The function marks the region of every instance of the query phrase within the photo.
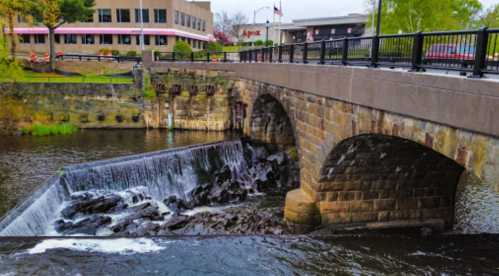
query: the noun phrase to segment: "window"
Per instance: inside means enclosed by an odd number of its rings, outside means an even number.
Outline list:
[[[23,34],[19,36],[20,43],[25,44],[30,44],[31,42],[31,36],[28,34]]]
[[[187,20],[186,23],[187,27],[191,27],[191,16],[189,15],[186,16]]]
[[[65,35],[64,36],[64,43],[67,44],[77,44],[77,35],[73,34],[67,34]]]
[[[95,44],[95,39],[94,35],[82,35],[81,40],[83,45],[84,44]]]
[[[202,31],[205,32],[206,30],[206,22],[204,19],[202,22]]]
[[[179,24],[180,20],[180,13],[179,11],[175,11],[175,24]]]
[[[181,13],[181,25],[184,26],[185,26],[186,20],[185,16],[187,16],[183,13]]]
[[[55,34],[54,39],[55,37],[55,41],[58,45],[60,42],[60,35],[59,34]]]
[[[150,45],[150,35],[144,35],[144,45]],[[136,44],[139,45],[140,45],[140,35],[136,36]]]
[[[100,44],[113,44],[113,36],[109,34],[104,34],[100,35]]]
[[[142,9],[142,17],[143,23],[149,23],[149,10],[147,9]],[[135,9],[135,21],[136,23],[140,23],[141,22],[140,13],[140,9]]]
[[[34,36],[34,40],[35,44],[45,44],[45,35],[41,34],[35,34]]]
[[[117,18],[117,22],[120,23],[129,23],[130,21],[130,10],[128,9],[117,9],[116,12]]]
[[[155,36],[155,44],[158,45],[167,45],[167,36],[161,35],[159,36]]]
[[[123,44],[127,45],[131,44],[131,36],[129,35],[118,35],[118,44]]]
[[[27,23],[26,17],[19,15],[18,14],[17,19],[18,23]]]
[[[167,21],[167,14],[165,9],[154,9],[154,19],[155,23],[166,23]]]
[[[98,9],[99,22],[102,23],[108,23],[112,22],[111,11],[111,9]]]
[[[197,30],[199,30],[200,32],[201,28],[201,20],[202,22],[201,18],[199,21],[198,19],[197,26]]]
[[[196,17],[192,17],[192,28],[195,29],[196,29],[197,19]]]

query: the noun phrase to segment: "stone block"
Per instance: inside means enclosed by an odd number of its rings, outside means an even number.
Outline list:
[[[374,200],[374,210],[379,211],[395,210],[396,201],[393,199],[387,199],[385,200]]]

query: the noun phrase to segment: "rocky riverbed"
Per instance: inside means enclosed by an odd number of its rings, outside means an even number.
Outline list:
[[[199,182],[193,190],[184,195],[173,195],[163,199],[156,199],[147,193],[145,187],[140,187],[121,192],[99,191],[86,191],[73,194],[61,212],[60,218],[54,222],[54,231],[59,235],[89,235],[133,237],[142,236],[185,235],[254,234],[283,234],[289,232],[282,221],[284,198],[286,192],[298,186],[299,176],[297,163],[292,157],[292,151],[284,152],[268,146],[244,142],[244,156],[248,167],[242,172],[234,172],[227,166],[216,168],[208,174],[198,175]]]

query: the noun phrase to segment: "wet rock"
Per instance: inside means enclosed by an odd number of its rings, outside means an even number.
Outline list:
[[[192,218],[187,216],[176,216],[169,220],[168,222],[161,226],[161,229],[168,229],[166,230],[172,231],[177,230],[184,227],[189,223]]]
[[[126,208],[126,206],[123,202],[121,197],[115,195],[105,196],[101,196],[97,198],[93,198],[83,195],[80,198],[75,200],[67,207],[61,212],[63,217],[67,219],[72,219],[78,214],[82,214],[86,215],[91,214],[99,214],[109,213],[113,211]]]
[[[63,220],[58,220],[55,225],[56,231],[65,235],[73,235],[77,234],[90,235],[96,235],[99,228],[110,224],[112,220],[110,217],[104,216],[91,216],[93,217],[86,218],[75,223],[71,222],[67,222]]]
[[[170,197],[164,200],[163,202],[174,214],[178,214],[185,210],[192,209],[192,207],[183,200],[178,198],[176,197],[178,196],[170,196]]]

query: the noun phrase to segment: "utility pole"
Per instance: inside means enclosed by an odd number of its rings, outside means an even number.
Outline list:
[[[269,33],[270,23],[268,19],[266,22],[266,33],[265,46],[268,47],[269,37]]]

